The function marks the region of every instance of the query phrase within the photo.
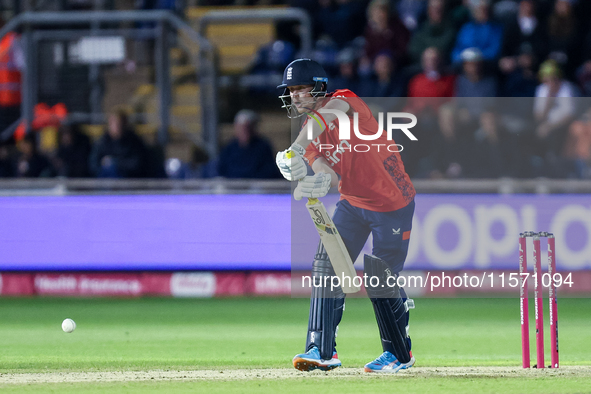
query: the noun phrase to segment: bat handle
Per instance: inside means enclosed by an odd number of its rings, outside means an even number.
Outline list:
[[[317,204],[319,202],[318,198],[308,198],[308,204],[311,205]]]

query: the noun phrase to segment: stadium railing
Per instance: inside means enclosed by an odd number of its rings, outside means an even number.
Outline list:
[[[0,180],[0,196],[43,195],[120,194],[286,194],[291,193],[291,184],[282,180],[271,180],[249,179],[232,180],[221,178],[185,180],[127,179],[83,179],[47,178],[45,179],[8,179]],[[559,180],[543,178],[526,180],[507,178],[484,180],[472,179],[450,180],[414,180],[413,184],[419,194],[591,194],[591,180]]]

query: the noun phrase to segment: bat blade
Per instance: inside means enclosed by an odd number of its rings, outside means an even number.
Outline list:
[[[328,255],[336,275],[340,278],[342,291],[349,294],[358,292],[360,287],[354,285],[354,279],[356,276],[355,268],[344,243],[336,227],[327,212],[323,203],[317,199],[309,199],[306,206],[318,232],[321,240]]]

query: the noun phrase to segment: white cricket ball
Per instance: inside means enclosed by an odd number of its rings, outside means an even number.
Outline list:
[[[73,332],[74,331],[76,327],[76,323],[71,319],[70,318],[66,318],[62,323],[62,328],[64,332],[69,333]]]

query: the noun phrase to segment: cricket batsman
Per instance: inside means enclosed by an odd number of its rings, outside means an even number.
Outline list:
[[[373,237],[372,255],[364,255],[364,275],[378,277],[380,286],[365,286],[372,303],[380,333],[383,353],[365,365],[365,372],[393,373],[412,367],[415,361],[411,351],[411,341],[408,333],[409,307],[415,307],[402,288],[387,278],[396,278],[403,267],[408,250],[414,207],[415,190],[404,168],[398,150],[385,149],[393,143],[383,132],[380,138],[372,141],[372,150],[360,152],[355,150],[355,143],[368,144],[367,136],[375,136],[380,126],[363,100],[347,89],[327,93],[328,78],[325,70],[316,62],[309,59],[297,59],[286,67],[280,89],[284,89],[281,98],[290,118],[303,117],[303,125],[295,141],[288,149],[277,154],[276,162],[283,176],[290,181],[299,181],[294,193],[295,199],[323,197],[332,186],[337,186],[341,195],[333,219],[352,260],[355,261],[371,233]],[[305,352],[294,357],[293,364],[295,368],[304,371],[318,369],[327,371],[342,366],[336,351],[336,334],[344,309],[345,295],[340,288],[334,289],[313,286]],[[321,242],[312,266],[312,279],[335,275],[328,256]],[[345,113],[350,124],[357,117],[358,133],[351,132],[348,140],[339,140],[339,123],[345,119],[339,113]],[[315,174],[308,177],[306,162],[311,166]],[[312,139],[309,139],[308,121],[312,123]]]

